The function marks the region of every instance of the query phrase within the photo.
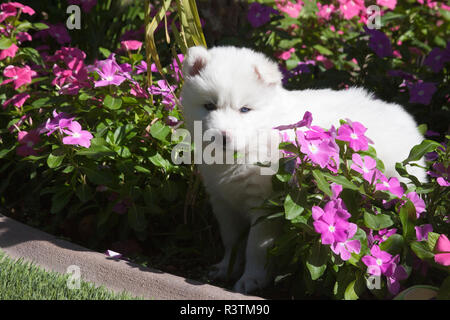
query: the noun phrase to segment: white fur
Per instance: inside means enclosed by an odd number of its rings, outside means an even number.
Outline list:
[[[187,127],[193,134],[193,122],[197,120],[202,121],[204,130],[213,128],[225,133],[231,142],[237,142],[233,149],[243,151],[250,141],[255,141],[257,133],[262,130],[271,131],[275,126],[295,123],[301,119],[306,111],[311,111],[313,118],[313,124],[328,129],[333,125],[338,128],[340,119],[348,118],[353,121],[361,122],[367,129],[366,136],[373,140],[378,157],[384,162],[387,176],[398,176],[395,170],[395,163],[404,160],[413,146],[421,142],[422,138],[412,117],[400,106],[375,99],[363,89],[353,88],[343,91],[335,91],[328,89],[317,90],[287,91],[281,85],[282,76],[276,64],[262,54],[248,49],[231,47],[217,47],[209,50],[199,47],[189,49],[183,68],[185,80],[182,92],[182,104]],[[271,192],[271,176],[260,174],[260,167],[251,164],[200,164],[199,169],[210,197],[214,213],[219,222],[222,239],[225,247],[225,255],[222,261],[216,265],[217,271],[214,276],[225,278],[233,247],[245,230],[257,220],[265,212],[256,209]],[[245,252],[245,267],[243,273],[234,286],[235,291],[248,292],[266,285],[271,279],[265,267],[267,249],[272,243],[278,228],[265,222],[256,224],[250,228],[246,247],[241,249],[233,272],[233,276],[239,276],[244,262],[243,256]],[[425,181],[425,171],[414,166],[410,171],[421,180]],[[202,106],[207,103],[214,103],[218,109],[210,112]],[[244,106],[251,108],[250,112],[242,113],[238,110]],[[253,149],[247,152],[251,159],[257,159]]]

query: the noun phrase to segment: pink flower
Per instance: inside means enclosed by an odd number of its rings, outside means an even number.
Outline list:
[[[367,181],[371,183],[377,175],[376,168],[376,161],[372,158],[369,156],[364,156],[364,162],[362,159],[360,155],[356,153],[355,152],[352,156],[352,160],[353,162],[350,168],[362,174],[363,178]]]
[[[55,109],[53,112],[53,119],[47,119],[45,126],[41,131],[41,133],[47,132],[47,136],[50,136],[54,131],[58,130],[62,133],[63,133],[63,129],[65,129],[69,127],[69,126],[75,118],[76,117],[72,117],[67,114],[63,112],[58,113]]]
[[[182,76],[182,69],[178,63],[177,59],[173,58],[172,61],[172,65],[171,63],[170,68],[173,72],[173,75],[176,81],[179,82],[180,80],[180,76]],[[182,54],[178,54],[177,57],[180,63],[182,64],[184,60],[184,55]],[[152,69],[153,67],[153,63],[151,67]],[[156,65],[155,68],[156,70]]]
[[[31,35],[29,33],[25,32],[19,32],[16,37],[18,41],[20,41],[22,43],[26,41],[31,41],[32,39]]]
[[[292,48],[286,51],[280,52],[279,52],[275,54],[276,58],[283,60],[288,60],[291,56],[294,51],[295,53],[295,48]]]
[[[315,206],[311,209],[313,210],[314,225],[316,232],[321,234],[322,244],[332,244],[336,242],[343,242],[348,239],[348,235],[347,231],[349,227],[349,222],[337,216],[335,208],[327,207],[323,211],[319,206]]]
[[[113,56],[109,58],[98,62],[97,65],[98,67],[94,70],[101,76],[101,80],[93,82],[95,87],[100,87],[104,86],[111,85],[119,86],[122,82],[126,80],[126,76],[122,75],[122,71],[120,67],[115,60]]]
[[[412,103],[418,103],[426,105],[428,105],[431,101],[433,95],[437,90],[437,89],[434,83],[428,82],[421,82],[423,83],[418,83],[414,85],[413,85],[409,88],[410,98],[409,102]]]
[[[441,234],[437,241],[436,245],[434,249],[435,253],[434,259],[436,263],[446,266],[450,266],[450,242],[448,238],[443,234]]]
[[[396,227],[391,229],[383,229],[378,231],[378,234],[373,235],[373,230],[370,230],[370,235],[369,233],[368,239],[369,245],[373,245],[377,240],[378,244],[379,244],[389,239],[389,237],[396,233],[397,231]]]
[[[323,137],[321,138],[313,137],[318,133],[313,131],[301,132],[303,131],[297,131],[297,138],[300,144],[300,149],[313,163],[318,164],[321,168],[325,168],[329,163],[332,158],[337,164],[339,161],[339,150],[333,141],[327,139]]]
[[[397,0],[377,0],[377,4],[381,6],[384,6],[392,10],[394,10],[397,4]]]
[[[334,66],[333,62],[324,56],[322,55],[317,55],[315,59],[318,61],[322,62],[324,66],[326,69],[330,69]]]
[[[344,17],[344,18],[348,20],[358,15],[360,11],[365,12],[364,0],[339,0],[340,6],[340,10]]]
[[[387,285],[388,289],[391,294],[396,295],[400,290],[400,285],[399,281],[404,280],[408,278],[408,274],[403,266],[399,265],[398,264],[398,263],[400,259],[399,255],[396,255],[392,260],[392,262],[394,266],[394,270],[391,275],[387,276]]]
[[[398,179],[394,177],[393,177],[388,180],[384,175],[380,174],[379,180],[380,178],[381,182],[376,184],[376,190],[387,190],[393,194],[400,198],[403,196],[404,192],[403,188],[402,188]]]
[[[424,224],[426,225],[416,226],[415,228],[417,241],[427,241],[428,239],[428,233],[433,231],[433,228],[431,224]]]
[[[340,242],[336,242],[331,245],[331,249],[335,254],[340,255],[341,259],[345,261],[349,260],[351,256],[351,253],[359,254],[361,249],[361,244],[359,240],[350,240],[356,233],[357,229],[357,225],[353,223],[349,223],[347,230],[347,240]]]
[[[354,151],[358,151],[362,150],[364,151],[368,150],[368,146],[369,140],[363,134],[368,130],[361,123],[357,122],[353,122],[349,124],[343,124],[338,130],[338,135],[336,138],[337,140],[348,141],[350,146]]]
[[[378,245],[373,245],[370,251],[372,255],[366,255],[361,259],[364,264],[368,267],[368,273],[377,276],[383,275],[390,276],[392,275],[395,269],[395,264],[391,263],[393,259],[391,254],[381,250]]]
[[[4,80],[0,85],[0,86],[8,83],[13,82],[14,84],[14,89],[17,89],[16,90],[23,85],[31,83],[31,81],[32,77],[36,75],[37,73],[31,69],[28,65],[26,65],[22,68],[20,67],[16,67],[12,65],[10,65],[5,68],[3,73],[5,77],[12,78],[10,79]]]
[[[142,46],[142,42],[135,40],[129,40],[125,41],[122,41],[121,44],[122,48],[128,51],[135,50],[139,50]]]
[[[303,117],[303,119],[296,123],[291,125],[284,125],[275,127],[274,129],[279,130],[285,130],[303,127],[305,126],[309,128],[312,122],[312,114],[308,111],[306,111]]]
[[[35,146],[40,140],[38,132],[36,130],[32,130],[28,132],[26,131],[20,131],[18,134],[18,141],[20,145],[16,150],[16,153],[21,156],[25,157],[31,155],[37,156],[37,152],[34,148]]]
[[[416,215],[418,219],[420,218],[420,214],[424,212],[426,208],[425,203],[418,195],[416,192],[409,192],[406,196],[414,205],[416,211]]]
[[[90,141],[93,137],[91,133],[82,129],[80,124],[76,121],[73,121],[67,126],[68,130],[64,129],[63,130],[64,134],[65,133],[69,135],[65,137],[62,140],[64,144],[73,145],[79,145],[89,149],[91,142]]]
[[[4,60],[5,58],[9,57],[14,58],[18,50],[19,49],[17,45],[13,43],[8,49],[0,50],[0,60]]]
[[[5,109],[8,105],[12,103],[15,107],[20,108],[22,107],[25,102],[30,96],[28,93],[20,93],[13,96],[13,97],[7,100],[3,103],[3,108]]]
[[[297,18],[298,17],[303,6],[303,1],[299,0],[298,0],[294,3],[289,0],[275,0],[275,3],[277,7],[280,11],[285,13],[291,17],[293,18]]]
[[[3,12],[0,12],[0,23],[4,21],[8,17],[17,15],[17,9],[19,9],[24,13],[30,15],[34,15],[35,11],[30,7],[17,2],[7,2],[9,3],[4,3],[0,5],[0,10]]]
[[[322,19],[329,20],[331,16],[331,14],[335,11],[335,7],[333,4],[327,5],[322,5],[322,4],[318,2],[317,5],[319,10],[318,14],[317,14],[319,18],[324,18]]]

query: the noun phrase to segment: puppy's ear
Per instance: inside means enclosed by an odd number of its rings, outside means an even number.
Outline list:
[[[183,74],[186,76],[190,76],[192,77],[197,75],[203,70],[207,63],[209,59],[209,54],[206,48],[202,46],[196,46],[188,49],[187,55],[183,61]]]
[[[282,78],[283,78],[282,74],[275,63],[265,58],[264,60],[257,64],[253,65],[253,70],[257,79],[265,84],[270,86],[275,85],[281,84]]]

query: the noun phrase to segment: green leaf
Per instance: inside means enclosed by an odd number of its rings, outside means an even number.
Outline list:
[[[91,145],[90,148],[77,151],[76,154],[78,156],[86,156],[90,158],[97,159],[103,157],[110,156],[114,156],[115,152],[111,150],[107,147],[103,145]]]
[[[0,159],[4,158],[8,153],[14,149],[15,149],[15,146],[12,146],[12,147],[8,149],[4,149],[0,150]]]
[[[84,203],[93,198],[94,193],[91,187],[88,185],[84,183],[80,185],[79,185],[76,190],[76,194],[80,201]]]
[[[313,46],[313,48],[320,52],[323,55],[331,55],[334,53],[325,47],[321,45],[317,44]]]
[[[450,300],[450,276],[447,276],[440,287],[437,297],[438,300]]]
[[[158,121],[153,124],[150,129],[150,134],[156,139],[166,142],[167,140],[166,138],[167,136],[170,132],[170,128],[162,123],[163,122]]]
[[[50,153],[47,159],[47,164],[49,168],[54,169],[60,166],[65,156],[66,155],[57,155],[52,152],[53,153]]]
[[[49,28],[49,26],[43,23],[37,22],[39,23],[34,23],[32,24],[33,28],[37,29],[38,30],[44,30]]]
[[[291,220],[295,218],[301,214],[304,210],[304,207],[301,206],[296,203],[295,203],[290,194],[288,194],[284,202],[285,216],[287,220]]]
[[[440,234],[433,232],[429,232],[427,242],[428,248],[430,251],[434,251],[435,246],[437,241],[440,236]]]
[[[390,216],[383,214],[374,215],[367,212],[364,212],[364,222],[367,227],[374,230],[379,230],[387,228],[393,225],[394,223],[390,217]]]
[[[103,103],[106,108],[113,110],[117,110],[121,108],[122,104],[122,99],[118,98],[111,97],[110,95],[107,95],[104,100]]]
[[[323,173],[323,174],[327,179],[340,185],[344,188],[350,189],[353,190],[359,190],[359,188],[346,178],[343,176],[334,176],[328,173]]]
[[[380,249],[389,253],[392,255],[400,254],[402,252],[404,245],[404,239],[401,235],[397,234],[393,234],[385,241],[380,244]]]
[[[332,197],[332,192],[329,183],[326,181],[322,172],[317,169],[316,169],[312,171],[314,178],[316,179],[317,187],[327,195],[330,197]]]
[[[416,212],[414,204],[409,200],[401,207],[399,215],[400,219],[402,225],[403,233],[402,233],[404,238],[407,239],[414,239],[415,235],[414,227],[415,225],[414,221],[418,220],[417,219],[416,216]]]
[[[53,214],[56,214],[60,212],[67,204],[70,200],[72,196],[72,192],[70,189],[64,188],[58,192],[53,195],[52,199],[52,203],[50,212]]]
[[[154,155],[149,157],[149,159],[155,166],[163,168],[166,171],[170,170],[172,167],[172,163],[162,157],[159,153],[157,153]]]
[[[13,41],[11,39],[4,37],[0,39],[0,50],[4,50],[9,48],[13,43]]]
[[[115,186],[116,182],[115,178],[110,172],[103,170],[102,171],[93,169],[88,167],[81,167],[82,172],[84,172],[87,176],[90,181],[95,184],[98,185]]]
[[[435,141],[431,140],[424,140],[423,142],[418,145],[414,146],[411,150],[409,156],[401,163],[405,165],[410,162],[419,160],[427,153],[435,150],[436,148],[441,146],[441,144]]]
[[[434,258],[434,253],[429,250],[428,245],[424,242],[412,241],[414,242],[411,242],[410,246],[412,250],[420,259],[430,259]]]
[[[347,300],[357,300],[365,290],[366,288],[364,276],[358,275],[356,279],[350,282],[347,287],[344,294],[344,299]]]
[[[322,276],[325,271],[327,266],[327,262],[329,251],[328,247],[324,246],[317,240],[311,248],[309,256],[306,262],[306,265],[311,275],[311,280],[316,280]]]

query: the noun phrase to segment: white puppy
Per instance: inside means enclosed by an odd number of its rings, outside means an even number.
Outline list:
[[[339,127],[339,119],[348,119],[362,123],[368,130],[365,134],[373,141],[378,157],[385,163],[386,175],[396,176],[395,163],[404,160],[413,146],[421,142],[422,138],[412,117],[399,106],[374,99],[365,90],[353,88],[345,91],[321,90],[287,91],[281,86],[282,76],[276,64],[263,55],[249,49],[232,47],[218,47],[208,50],[202,47],[194,47],[189,49],[183,64],[185,81],[181,95],[184,114],[188,130],[194,134],[194,121],[202,121],[203,130],[216,129],[223,137],[216,142],[225,143],[225,149],[231,149],[246,155],[249,160],[244,164],[200,164],[199,169],[211,201],[214,213],[218,220],[226,254],[222,261],[216,265],[215,277],[226,277],[234,246],[249,227],[246,247],[238,252],[232,276],[239,276],[245,261],[244,272],[233,288],[240,292],[248,292],[267,285],[271,278],[266,271],[266,253],[276,235],[278,228],[266,222],[253,224],[264,212],[254,208],[260,206],[271,192],[271,175],[261,175],[260,167],[253,163],[264,160],[257,156],[255,148],[248,147],[263,132],[269,132],[276,126],[294,123],[300,121],[307,110],[313,115],[313,124],[328,129],[333,125]],[[425,181],[425,171],[414,166],[410,173]],[[259,143],[258,148],[267,149],[267,143]]]

